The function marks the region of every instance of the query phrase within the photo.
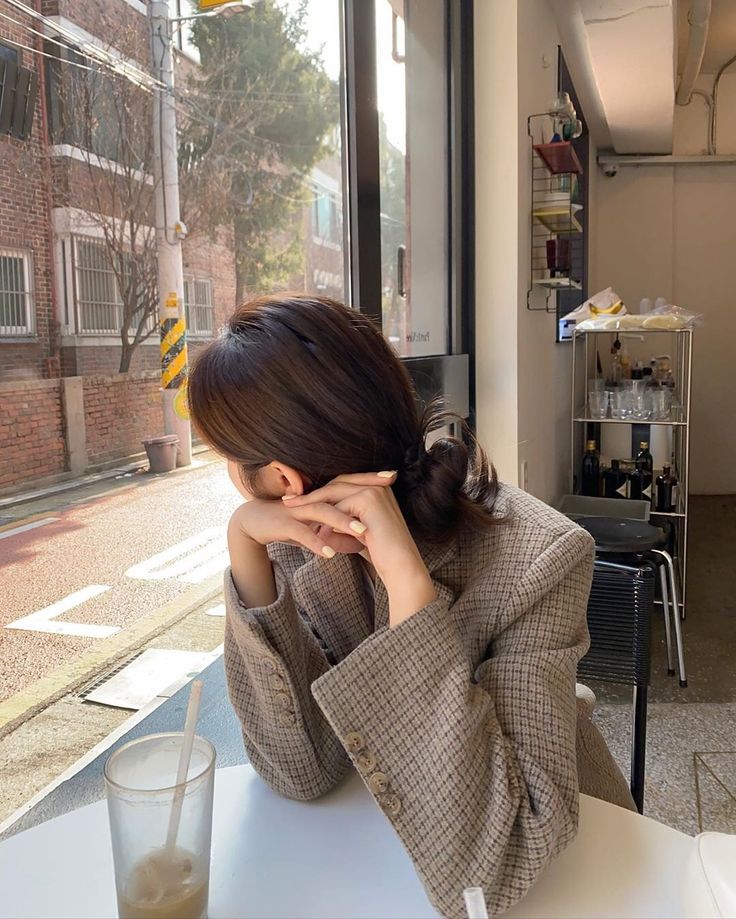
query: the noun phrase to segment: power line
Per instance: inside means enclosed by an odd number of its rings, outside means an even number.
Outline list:
[[[34,20],[40,22],[54,33],[73,43],[74,49],[80,52],[87,58],[105,66],[140,86],[147,89],[164,88],[162,84],[148,73],[134,65],[93,44],[18,0],[4,0],[13,7]],[[36,49],[26,49],[39,53]]]

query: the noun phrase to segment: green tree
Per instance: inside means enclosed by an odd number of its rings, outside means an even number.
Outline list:
[[[302,210],[311,193],[304,180],[313,166],[329,153],[339,118],[339,87],[325,72],[320,54],[305,46],[307,5],[305,1],[286,9],[272,0],[265,0],[248,11],[226,21],[202,19],[194,27],[193,36],[201,55],[201,72],[190,80],[182,100],[190,120],[183,126],[180,158],[185,219],[196,229],[215,231],[218,225],[233,227],[238,300],[248,291],[260,291],[287,284],[303,265],[300,227]]]

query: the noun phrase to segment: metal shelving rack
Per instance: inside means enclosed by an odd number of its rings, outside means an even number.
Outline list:
[[[691,405],[692,349],[693,329],[674,330],[638,329],[575,331],[573,340],[571,418],[571,448],[570,493],[575,493],[576,472],[580,467],[584,445],[592,425],[625,425],[641,427],[667,427],[671,429],[671,460],[679,485],[677,506],[674,512],[651,511],[652,520],[669,521],[673,532],[673,557],[678,574],[681,617],[685,617],[686,592],[689,484],[689,450]],[[597,356],[601,351],[601,341],[608,347],[617,336],[627,341],[641,339],[646,343],[653,335],[652,342],[661,351],[663,345],[671,348],[671,367],[675,380],[674,400],[670,416],[667,420],[599,419],[591,417],[588,411],[588,381],[596,377]],[[601,442],[599,432],[595,428],[597,444]]]
[[[574,201],[577,176],[582,175],[582,167],[570,142],[542,143],[535,142],[535,124],[540,135],[542,129],[536,119],[543,119],[549,124],[550,112],[528,116],[528,129],[532,156],[530,284],[527,293],[527,309],[534,311],[556,312],[552,294],[558,291],[582,290],[584,247],[573,245],[572,239],[583,232],[578,216],[582,206]],[[561,269],[549,270],[547,263],[547,241],[552,239],[569,240],[570,252],[570,264],[567,270]]]

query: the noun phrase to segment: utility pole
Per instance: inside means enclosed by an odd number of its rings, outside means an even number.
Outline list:
[[[182,253],[181,241],[187,233],[180,216],[177,139],[171,25],[167,0],[152,0],[149,4],[152,56],[155,75],[164,88],[155,89],[153,114],[155,221],[157,248],[159,308],[161,343],[161,379],[165,434],[177,434],[179,439],[177,466],[191,465],[191,429],[186,394],[188,370]]]

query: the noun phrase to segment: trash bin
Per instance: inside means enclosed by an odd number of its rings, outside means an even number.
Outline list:
[[[166,435],[144,440],[143,444],[147,454],[151,473],[160,473],[173,471],[176,467],[179,439],[177,435]]]

